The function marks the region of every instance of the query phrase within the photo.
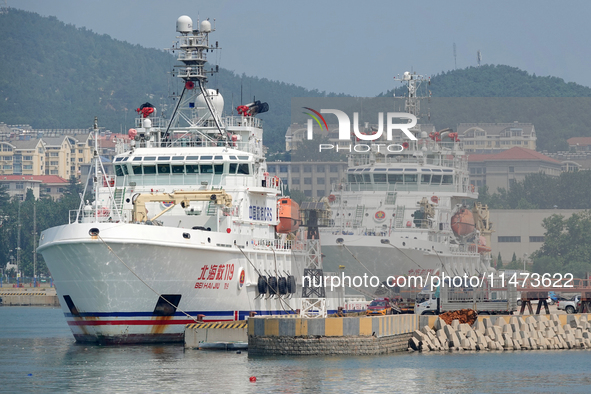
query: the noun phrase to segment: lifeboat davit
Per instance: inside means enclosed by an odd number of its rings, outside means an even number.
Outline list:
[[[464,236],[469,234],[473,232],[475,228],[475,224],[473,214],[469,209],[463,207],[452,216],[451,222],[451,226],[454,233],[459,236]]]
[[[281,198],[278,202],[278,209],[279,223],[276,227],[276,233],[291,233],[297,231],[299,227],[299,207],[298,203],[293,200],[289,198]]]

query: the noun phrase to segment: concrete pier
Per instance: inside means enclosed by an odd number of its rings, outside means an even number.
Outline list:
[[[4,287],[0,289],[0,298],[2,298],[2,306],[53,306],[60,307],[58,296],[56,294],[55,288],[14,288]]]
[[[346,317],[333,317],[308,319],[296,317],[257,317],[249,319],[248,330],[248,350],[250,355],[366,355],[390,353],[400,351],[406,351],[413,331],[417,329],[419,322],[419,316],[413,315],[392,315],[369,317],[364,316]]]
[[[213,349],[230,350],[246,349],[248,340],[247,329],[247,321],[235,321],[237,322],[196,323],[185,326],[185,348]]]

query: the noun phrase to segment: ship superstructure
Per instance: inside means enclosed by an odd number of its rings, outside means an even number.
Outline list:
[[[491,271],[489,253],[491,227],[486,207],[474,203],[478,196],[474,186],[470,184],[466,155],[457,134],[449,129],[438,131],[420,124],[411,130],[417,141],[402,135],[400,152],[386,152],[375,149],[367,153],[349,155],[346,181],[333,186],[328,199],[333,215],[332,227],[322,229],[321,234],[325,270],[337,272],[341,271],[350,276],[378,276],[382,285],[389,277],[434,275],[444,272],[448,275],[476,275]],[[419,82],[426,81],[424,77],[406,72],[401,79],[409,87],[405,103],[405,110],[419,118],[419,98],[416,94]]]
[[[96,145],[95,156],[94,201],[82,204],[80,210],[71,213],[69,224],[49,229],[42,233],[39,248],[53,276],[64,314],[77,340],[106,343],[128,343],[182,341],[184,326],[202,315],[203,321],[225,321],[242,320],[252,312],[259,314],[278,314],[295,313],[296,304],[294,296],[303,268],[295,262],[292,252],[295,241],[287,240],[291,222],[281,221],[277,203],[290,203],[290,199],[282,198],[282,184],[278,178],[271,178],[267,173],[262,141],[263,136],[262,123],[255,115],[268,109],[267,103],[255,102],[237,107],[238,116],[224,116],[222,95],[216,90],[206,88],[207,74],[215,71],[206,67],[206,53],[217,48],[208,40],[213,28],[207,19],[194,29],[190,17],[182,16],[177,21],[178,41],[173,50],[180,61],[174,72],[183,85],[170,120],[158,117],[156,108],[147,102],[138,109],[139,117],[134,128],[129,130],[130,145],[114,158],[115,176],[107,176],[101,167]]]

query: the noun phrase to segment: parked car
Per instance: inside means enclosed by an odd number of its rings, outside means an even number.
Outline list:
[[[557,305],[557,309],[562,310],[569,314],[575,313],[578,309],[578,308],[580,301],[580,297],[581,296],[578,295],[571,297],[571,299],[558,301]]]
[[[388,298],[377,298],[372,300],[368,306],[367,305],[366,315],[388,315],[393,313],[393,306],[391,300]]]

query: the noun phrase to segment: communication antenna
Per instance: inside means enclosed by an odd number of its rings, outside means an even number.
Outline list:
[[[0,15],[9,13],[8,12],[8,5],[6,0],[4,0],[2,6],[0,6]]]
[[[481,52],[479,49],[477,52],[477,59],[478,67],[480,67],[482,58],[481,53]]]
[[[456,44],[454,41],[453,45],[453,49],[454,63],[455,66],[454,69],[457,69],[457,57],[456,48]]]

